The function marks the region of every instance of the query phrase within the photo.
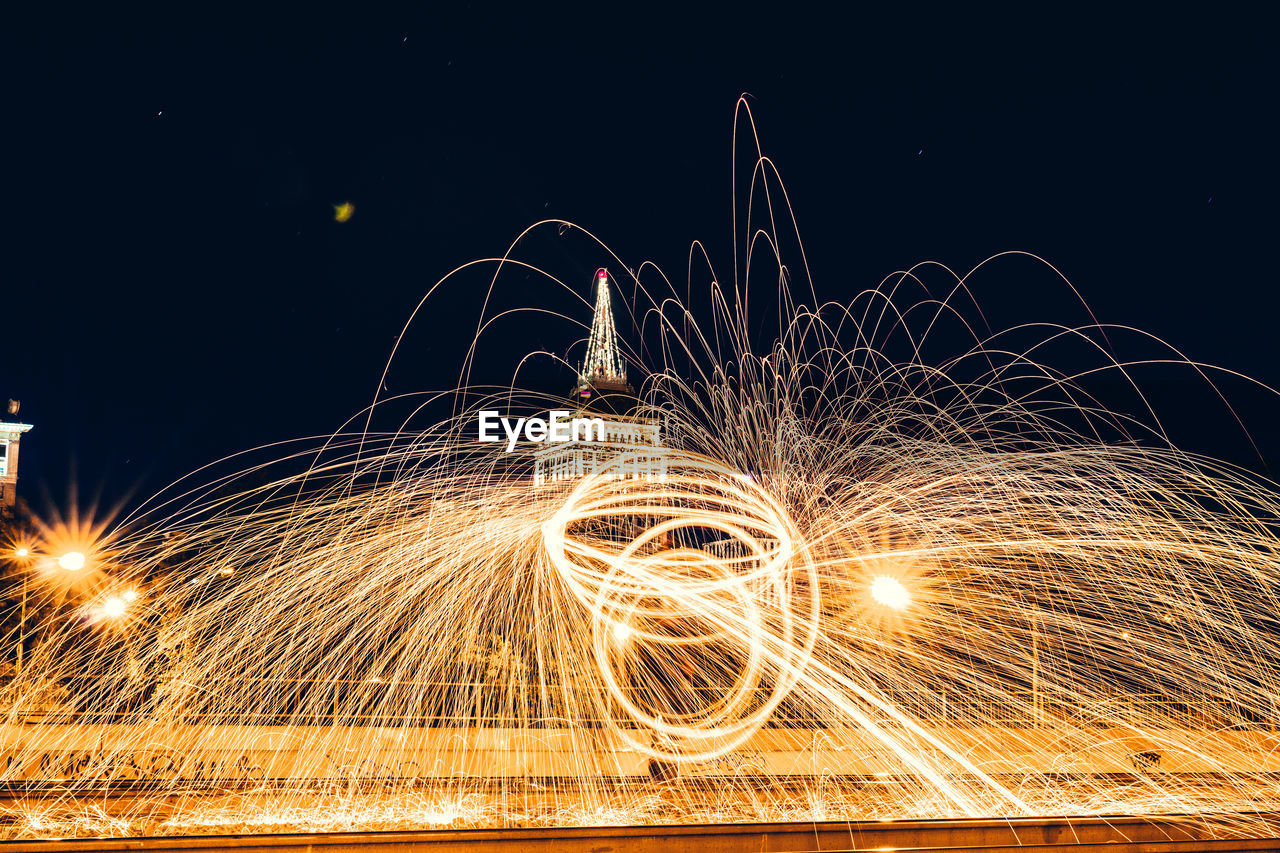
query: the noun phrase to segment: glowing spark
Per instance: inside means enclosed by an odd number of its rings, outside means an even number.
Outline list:
[[[870,593],[874,600],[880,604],[896,610],[903,610],[909,605],[911,597],[909,592],[903,584],[895,578],[885,575],[880,575],[873,580],[870,586]]]
[[[104,601],[101,608],[103,615],[112,619],[120,617],[127,611],[128,603],[122,596],[109,596]]]
[[[340,223],[344,223],[350,220],[355,211],[354,205],[349,202],[343,202],[342,204],[334,205],[334,220]]]
[[[613,637],[616,644],[621,645],[625,645],[631,638],[633,634],[633,628],[624,622],[617,622],[613,628]]]

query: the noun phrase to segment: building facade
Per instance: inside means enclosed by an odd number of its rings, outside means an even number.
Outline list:
[[[539,486],[570,482],[591,474],[601,474],[610,478],[655,480],[665,478],[667,470],[659,424],[656,420],[634,416],[637,400],[627,378],[626,365],[619,347],[611,304],[611,291],[607,270],[602,268],[595,273],[596,298],[592,324],[587,343],[587,349],[572,395],[577,417],[600,417],[605,423],[604,440],[547,443],[535,452],[534,485]]]
[[[547,443],[535,452],[534,485],[539,486],[575,480],[588,475],[600,474],[609,478],[657,480],[666,476],[666,463],[657,421],[610,415],[600,415],[605,421],[605,440]],[[587,411],[588,415],[599,413]]]
[[[21,404],[15,400],[9,400],[6,413],[0,416],[0,512],[10,512],[16,501],[16,488],[18,472],[18,460],[21,436],[32,428],[32,425],[18,422],[17,415]]]

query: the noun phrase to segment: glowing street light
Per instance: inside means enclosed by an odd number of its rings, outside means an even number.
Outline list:
[[[106,598],[103,603],[101,608],[102,614],[108,618],[114,619],[124,615],[128,608],[128,602],[124,596],[119,596],[113,595]]]
[[[64,570],[73,572],[82,569],[86,562],[86,557],[82,552],[76,551],[69,551],[58,558],[58,565]]]
[[[16,641],[16,673],[20,678],[23,673],[23,662],[26,640],[28,581],[28,572],[22,572],[22,586],[19,624]],[[20,544],[13,548],[13,554],[16,559],[26,562],[31,555],[29,546]]]
[[[895,610],[903,610],[909,605],[911,598],[910,591],[897,579],[887,575],[880,575],[873,579],[870,588],[871,597],[878,603]]]

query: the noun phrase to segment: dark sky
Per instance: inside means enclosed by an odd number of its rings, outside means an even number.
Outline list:
[[[690,241],[703,240],[727,278],[730,262],[731,137],[736,96],[749,92],[766,150],[783,170],[821,297],[845,300],[893,271],[930,258],[962,271],[996,252],[1018,248],[1041,255],[1071,279],[1102,321],[1142,327],[1192,356],[1280,385],[1276,348],[1276,52],[1263,22],[1247,16],[1085,13],[1073,6],[1047,16],[940,14],[914,3],[897,18],[797,12],[795,3],[712,15],[656,5],[508,8],[478,3],[405,4],[414,11],[268,14],[191,13],[185,4],[139,16],[113,10],[89,21],[71,14],[5,23],[7,204],[3,276],[6,342],[0,396],[18,397],[35,429],[23,443],[21,491],[36,505],[64,502],[73,473],[82,493],[135,503],[179,475],[233,451],[281,439],[331,433],[370,400],[396,333],[426,288],[459,263],[500,253],[523,227],[549,215],[576,221],[598,233],[633,267],[650,258],[682,280]],[[1176,439],[1189,448],[1263,468],[1220,405],[1215,407],[1186,370],[1144,376]],[[449,387],[476,316],[463,293],[431,305],[430,341],[417,340],[394,376],[398,389]],[[1085,320],[1044,276],[1016,266],[985,279],[982,299],[994,322]],[[1271,465],[1280,463],[1275,401],[1239,382],[1225,382]],[[544,250],[586,289],[599,257],[548,244]],[[517,351],[567,345],[560,330],[531,328],[503,343]],[[350,200],[357,210],[349,223],[334,223],[332,205]]]

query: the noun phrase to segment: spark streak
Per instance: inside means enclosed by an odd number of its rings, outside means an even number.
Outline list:
[[[2,779],[66,779],[63,802],[14,808],[14,834],[189,832],[208,827],[357,827],[1225,811],[1280,809],[1280,740],[1274,728],[1280,681],[1280,499],[1270,482],[1169,446],[1146,421],[1097,406],[1083,387],[1088,372],[1133,367],[1107,359],[1098,325],[1051,329],[1020,345],[1030,326],[979,338],[957,354],[926,359],[940,327],[979,328],[955,304],[975,280],[944,274],[940,299],[908,292],[939,268],[915,269],[838,305],[804,304],[799,272],[783,265],[774,209],[769,203],[732,288],[711,284],[713,311],[700,322],[666,279],[633,282],[647,354],[637,416],[662,420],[667,476],[654,481],[625,479],[626,453],[610,472],[534,489],[528,454],[495,452],[475,440],[475,412],[532,396],[459,382],[454,413],[427,428],[339,433],[317,449],[238,459],[235,473],[164,493],[112,543],[112,561],[147,579],[142,594],[107,598],[115,631],[72,618],[65,583],[49,601],[25,677],[8,686]],[[108,816],[87,806],[97,784],[148,779],[157,790]],[[1049,340],[1078,341],[1102,363],[1075,377],[1036,360]],[[749,284],[776,292],[777,340],[753,344]],[[751,194],[773,185],[772,163],[759,156]],[[493,281],[510,269],[537,270],[506,255]],[[232,781],[246,789],[235,796],[208,793]],[[473,353],[496,318],[482,316]]]

